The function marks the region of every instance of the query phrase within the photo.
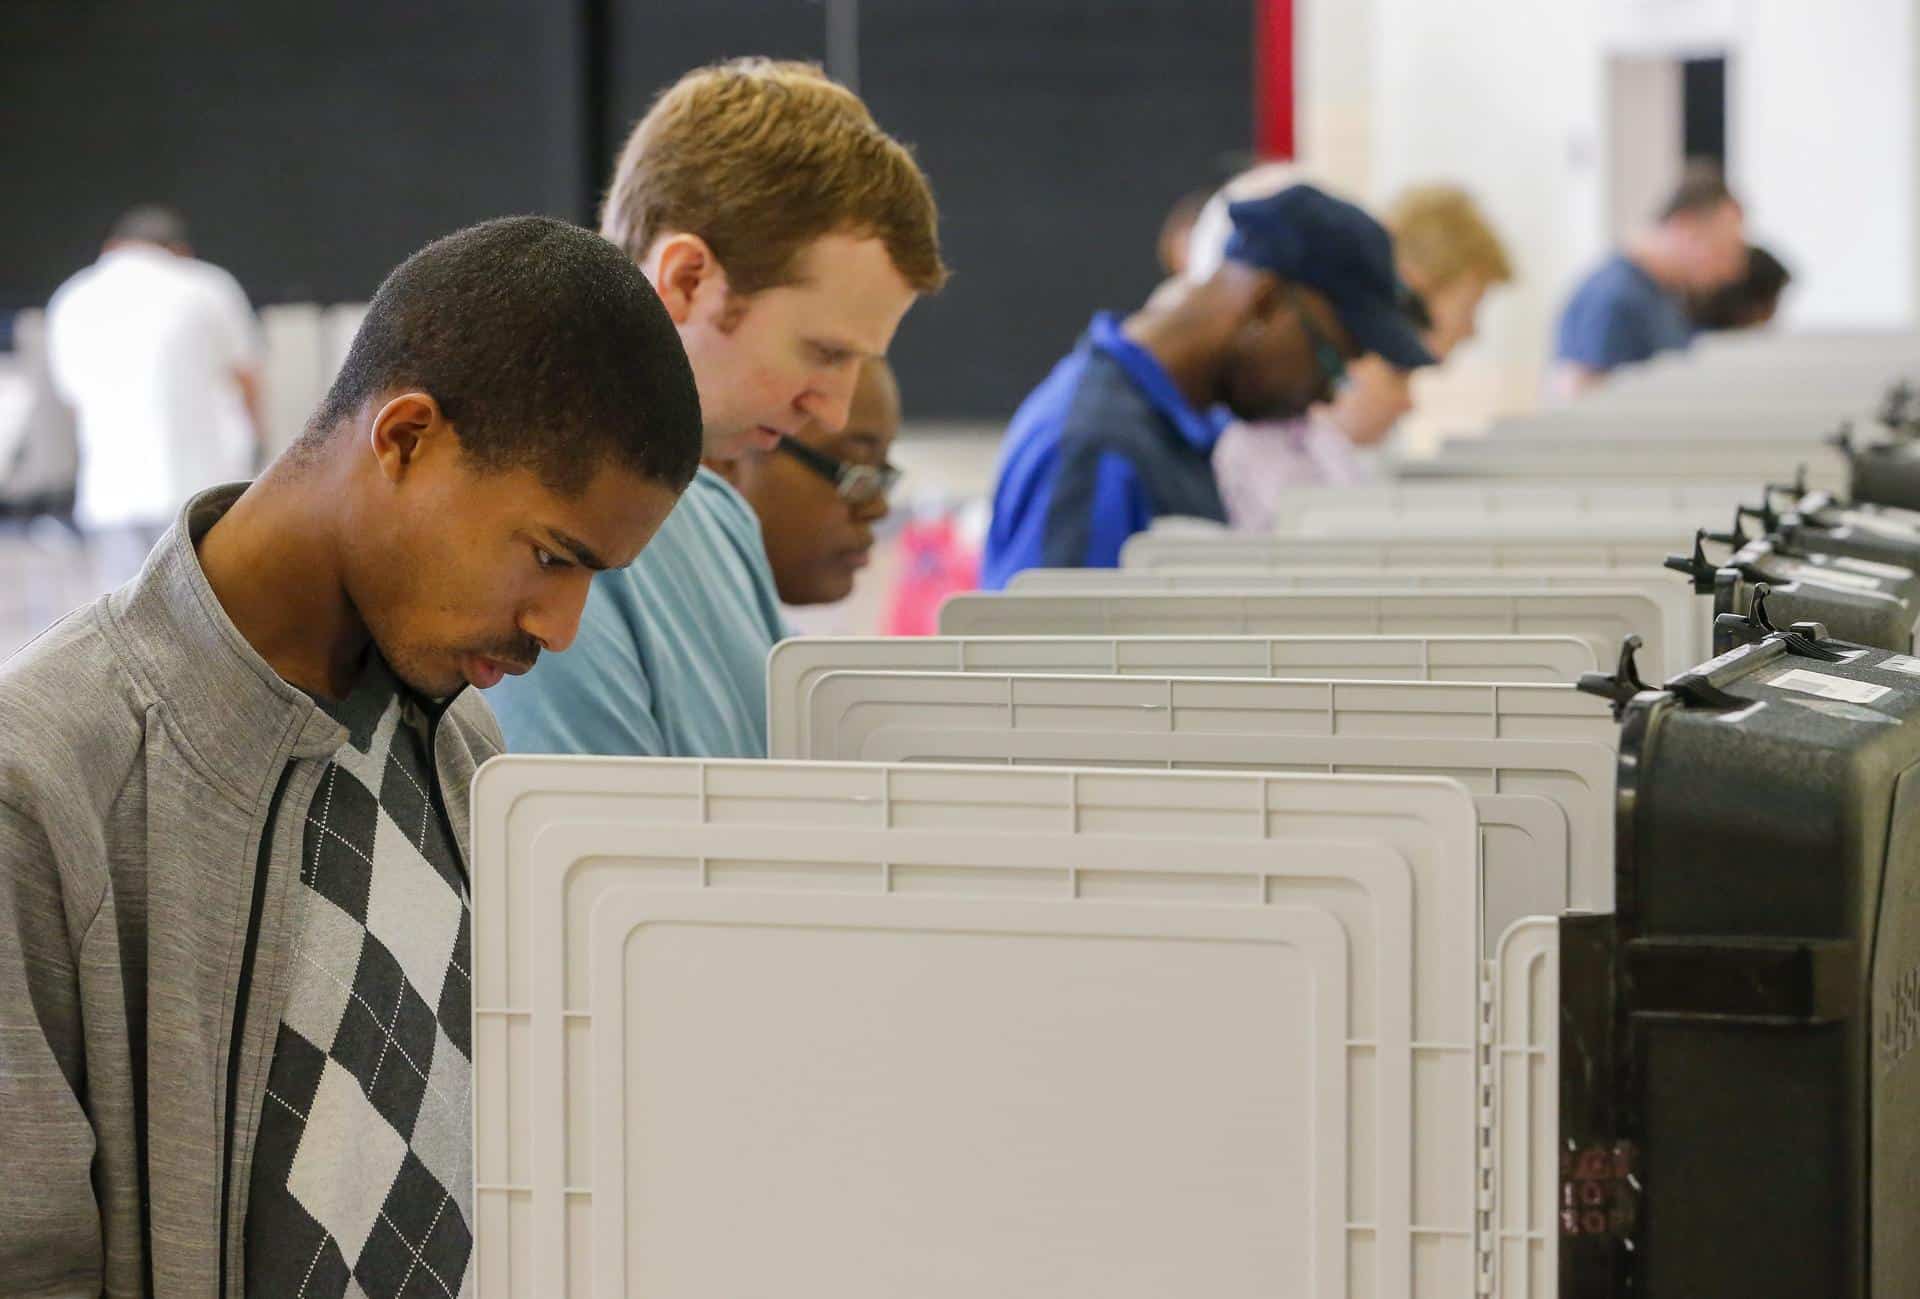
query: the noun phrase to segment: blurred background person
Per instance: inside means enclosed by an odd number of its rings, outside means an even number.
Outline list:
[[[206,487],[252,478],[263,451],[260,368],[262,350],[257,323],[244,291],[227,271],[193,258],[183,217],[167,207],[133,207],[114,224],[98,260],[63,283],[47,307],[47,345],[54,386],[77,420],[79,456],[75,517],[93,545],[101,580],[114,585],[131,574],[186,500]]]
[[[1210,191],[1200,190],[1186,193],[1176,200],[1163,222],[1157,239],[1156,254],[1162,274],[1169,277],[1185,275],[1191,236],[1197,219],[1211,195]]]
[[[1269,197],[1295,184],[1315,184],[1326,190],[1331,188],[1304,166],[1292,161],[1261,162],[1230,178],[1203,203],[1188,232],[1188,242],[1184,254],[1184,274],[1189,280],[1204,281],[1219,268],[1234,229],[1228,208],[1240,200]]]
[[[900,475],[888,460],[901,423],[900,397],[891,368],[882,357],[863,361],[845,425],[836,432],[811,421],[794,434],[782,435],[773,449],[744,449],[733,459],[708,458],[707,464],[745,497],[759,519],[778,596],[785,606],[835,604],[851,595],[857,574],[872,562],[876,526],[889,515],[889,497]]]
[[[1638,232],[1583,280],[1563,310],[1557,331],[1556,364],[1549,381],[1551,395],[1565,400],[1591,388],[1616,368],[1645,361],[1662,352],[1685,349],[1695,329],[1687,310],[1687,295],[1711,293],[1737,281],[1745,271],[1747,254],[1743,210],[1716,165],[1690,164],[1679,186],[1652,224]]]
[[[1793,278],[1789,269],[1766,248],[1751,244],[1747,251],[1746,273],[1737,281],[1711,293],[1697,296],[1690,300],[1689,313],[1697,331],[1729,331],[1763,327],[1774,319],[1785,290]]]
[[[1377,471],[1364,451],[1383,442],[1413,405],[1410,373],[1374,354],[1350,362],[1332,400],[1289,421],[1232,424],[1222,435],[1213,461],[1229,523],[1238,530],[1271,531],[1273,498],[1282,488],[1314,484],[1347,485],[1371,480]],[[1419,300],[1425,324],[1420,337],[1439,364],[1475,335],[1478,311],[1489,289],[1513,280],[1512,264],[1502,241],[1470,195],[1453,185],[1427,185],[1408,190],[1393,203],[1385,219],[1401,280]]]

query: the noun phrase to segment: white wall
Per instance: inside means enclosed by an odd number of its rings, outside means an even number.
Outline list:
[[[1684,134],[1673,126],[1684,118],[1684,75],[1681,61],[1659,56],[1615,55],[1606,60],[1605,77],[1607,151],[1605,177],[1608,237],[1616,243],[1626,240],[1669,197],[1684,172]]]
[[[1476,195],[1505,237],[1520,280],[1492,297],[1482,316],[1482,339],[1455,358],[1446,373],[1422,377],[1421,409],[1451,422],[1481,410],[1522,410],[1532,405],[1548,350],[1548,329],[1568,280],[1603,240],[1604,212],[1600,176],[1604,154],[1599,124],[1602,68],[1588,6],[1564,1],[1542,5],[1529,0],[1377,0],[1374,153],[1370,166],[1372,196],[1381,202],[1406,185],[1438,180],[1462,184]]]
[[[1372,131],[1374,42],[1373,19],[1376,0],[1295,0],[1296,144],[1301,161],[1310,163],[1315,180],[1344,195],[1364,195],[1369,190]]]
[[[1920,168],[1916,164],[1916,40],[1920,33],[1915,0],[1826,0],[1747,0],[1738,46],[1729,67],[1730,170],[1747,204],[1756,238],[1776,248],[1798,275],[1785,315],[1791,325],[1820,328],[1901,327],[1914,324],[1920,299],[1920,202]]]
[[[1818,328],[1911,326],[1920,315],[1920,169],[1915,158],[1920,119],[1915,67],[1920,38],[1919,0],[1324,0],[1301,0],[1302,161],[1328,177],[1356,177],[1351,190],[1378,205],[1407,184],[1440,179],[1462,184],[1477,194],[1510,245],[1522,281],[1489,299],[1480,339],[1439,375],[1421,376],[1421,408],[1449,426],[1534,404],[1560,306],[1575,280],[1610,244],[1609,152],[1615,144],[1608,98],[1610,58],[1729,54],[1730,179],[1745,197],[1756,236],[1777,246],[1799,276],[1786,321]],[[1354,87],[1365,87],[1367,108],[1354,107]]]

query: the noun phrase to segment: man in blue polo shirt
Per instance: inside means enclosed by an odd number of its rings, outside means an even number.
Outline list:
[[[1563,310],[1558,329],[1551,395],[1571,399],[1601,382],[1612,370],[1689,346],[1695,328],[1687,309],[1687,295],[1710,293],[1743,277],[1747,261],[1743,212],[1717,168],[1702,164],[1691,167],[1655,222],[1632,237],[1582,282]]]
[[[1288,418],[1333,395],[1351,359],[1374,352],[1403,370],[1433,363],[1418,334],[1423,312],[1396,276],[1390,237],[1366,212],[1309,186],[1297,185],[1267,197],[1235,203],[1229,209],[1233,230],[1222,266],[1204,281],[1170,281],[1127,318],[1098,314],[1077,347],[1022,404],[1010,425],[997,480],[981,581],[989,590],[1004,587],[1013,574],[1027,567],[1113,567],[1125,540],[1163,515],[1226,519],[1211,463],[1213,446],[1231,418],[1253,421]]]

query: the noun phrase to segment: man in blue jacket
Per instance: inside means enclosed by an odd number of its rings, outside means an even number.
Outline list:
[[[1433,363],[1419,336],[1425,311],[1397,278],[1389,235],[1364,211],[1307,185],[1295,185],[1276,194],[1231,205],[1232,233],[1222,267],[1202,282],[1170,281],[1130,317],[1098,314],[1076,348],[1021,405],[1009,429],[997,478],[982,584],[996,590],[1024,567],[1116,567],[1124,540],[1163,515],[1226,519],[1211,462],[1213,446],[1231,418],[1254,421],[1288,418],[1334,395],[1352,358],[1375,353],[1403,370]]]

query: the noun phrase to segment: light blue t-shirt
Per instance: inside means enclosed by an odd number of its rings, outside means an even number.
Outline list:
[[[543,655],[530,674],[505,681],[486,693],[512,752],[645,756],[766,757],[766,665],[769,651],[786,634],[758,520],[749,504],[721,477],[703,467],[655,537],[630,568],[595,577],[575,642],[563,653]]]
[[[1588,276],[1566,305],[1560,320],[1556,348],[1557,358],[1599,372],[1645,361],[1662,352],[1687,349],[1694,329],[1681,299],[1662,288],[1647,272],[1622,254],[1615,254]]]

